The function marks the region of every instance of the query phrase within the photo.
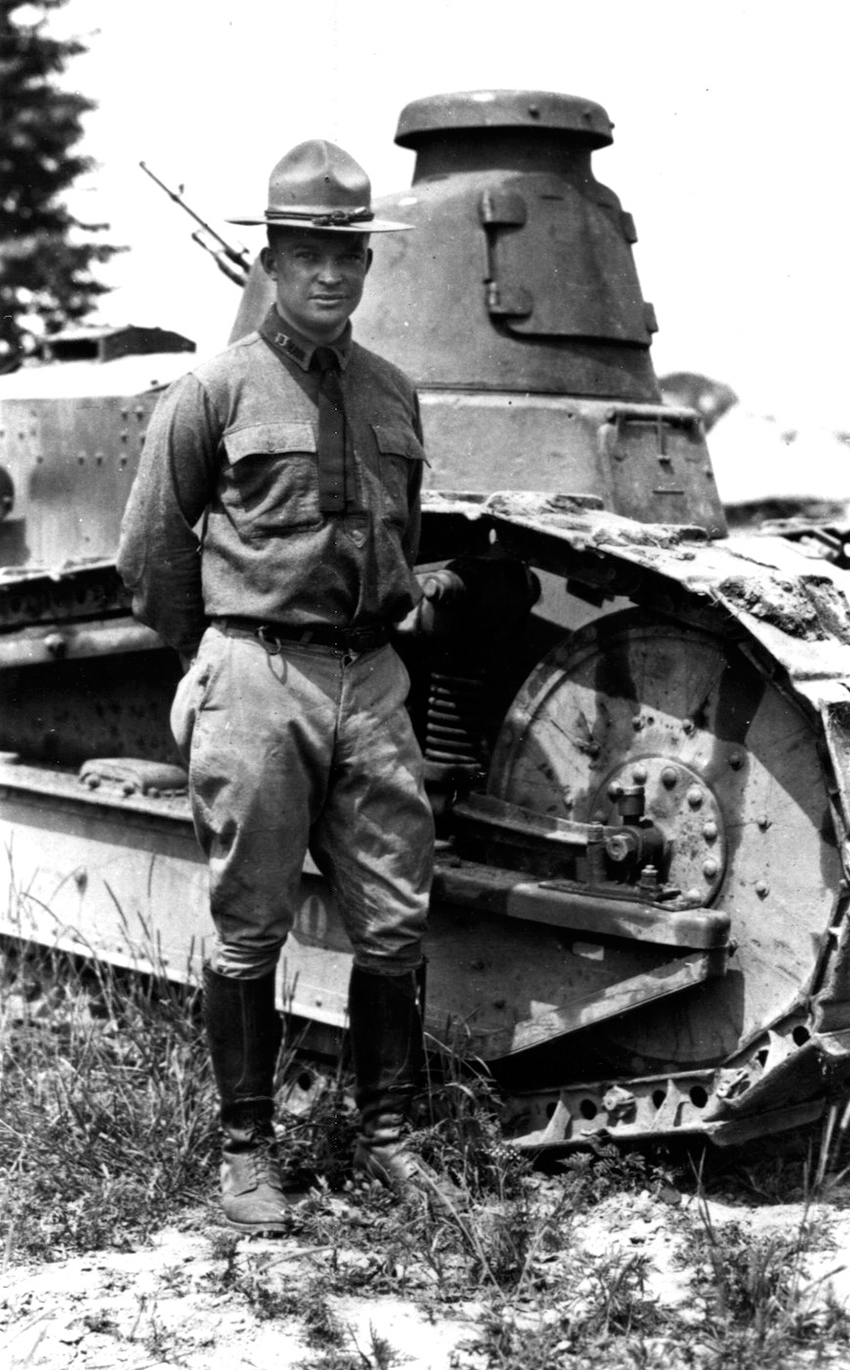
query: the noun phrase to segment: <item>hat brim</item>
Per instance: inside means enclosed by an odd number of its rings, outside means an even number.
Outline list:
[[[236,218],[226,219],[227,223],[239,226],[289,227],[321,232],[366,234],[410,230],[414,225],[378,219],[357,221],[350,224],[328,223],[322,221],[323,215],[314,220],[303,217],[291,218],[283,216],[264,216],[260,218]]]

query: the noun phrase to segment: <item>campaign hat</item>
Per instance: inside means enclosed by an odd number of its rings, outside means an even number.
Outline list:
[[[285,154],[274,167],[270,175],[268,205],[263,216],[228,219],[232,224],[292,227],[336,232],[361,233],[386,232],[408,229],[411,225],[376,218],[371,207],[371,183],[363,168],[343,149],[325,140],[315,139],[300,143]]]

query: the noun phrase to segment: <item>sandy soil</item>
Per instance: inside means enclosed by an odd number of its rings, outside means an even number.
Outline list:
[[[74,1370],[154,1370],[171,1365],[197,1370],[277,1370],[289,1366],[404,1366],[411,1370],[483,1370],[497,1363],[474,1344],[492,1306],[485,1297],[446,1303],[432,1269],[423,1267],[394,1272],[400,1293],[386,1293],[369,1251],[314,1245],[294,1235],[283,1240],[231,1239],[212,1211],[197,1211],[137,1250],[99,1252],[37,1266],[8,1265],[0,1282],[0,1363],[9,1370],[24,1366]],[[576,1280],[577,1257],[587,1285],[597,1267],[617,1255],[641,1254],[646,1264],[645,1296],[677,1316],[678,1337],[700,1336],[700,1314],[693,1283],[694,1230],[708,1219],[718,1232],[734,1222],[754,1241],[775,1234],[788,1237],[807,1222],[813,1235],[802,1268],[800,1306],[819,1316],[830,1305],[850,1306],[850,1210],[839,1203],[804,1205],[712,1200],[699,1220],[697,1198],[670,1193],[659,1197],[644,1193],[605,1199],[575,1224],[567,1249],[541,1251],[535,1270],[536,1288],[568,1294],[574,1309],[583,1292]],[[534,1327],[553,1315],[551,1299],[527,1294],[501,1313]],[[787,1365],[850,1364],[850,1347],[814,1359],[811,1352],[789,1357]],[[359,1295],[323,1295],[342,1272],[363,1276]],[[661,1335],[652,1365],[681,1364]],[[331,1317],[337,1337],[323,1342],[323,1323],[315,1316],[318,1302]],[[700,1345],[693,1345],[691,1364],[700,1364]],[[581,1366],[572,1356],[563,1363]]]

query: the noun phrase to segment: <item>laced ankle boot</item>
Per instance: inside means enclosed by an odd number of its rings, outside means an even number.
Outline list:
[[[410,1148],[406,1140],[408,1122],[424,1059],[422,1023],[415,974],[389,975],[370,972],[356,966],[352,970],[349,991],[349,1025],[356,1084],[355,1097],[362,1121],[353,1165],[406,1199],[426,1200],[437,1207],[456,1207],[462,1200],[459,1190],[435,1173]]]
[[[283,1188],[272,1119],[274,1075],[282,1037],[282,1020],[275,1006],[275,976],[273,972],[258,979],[241,980],[221,975],[208,965],[204,969],[204,1021],[221,1105],[220,1118],[223,1135],[221,1181],[224,1214],[229,1225],[240,1232],[273,1234],[288,1231],[289,1204]]]

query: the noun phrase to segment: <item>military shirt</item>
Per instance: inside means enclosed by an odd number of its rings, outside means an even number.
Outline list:
[[[351,340],[350,326],[335,347],[339,356],[353,470],[345,513],[320,513],[317,457],[319,376],[310,366],[312,345],[292,335],[273,309],[263,326],[177,381],[162,397],[150,422],[139,469],[123,519],[117,568],[133,594],[133,613],[180,653],[193,653],[209,619],[232,616],[292,627],[321,623],[336,628],[400,621],[420,596],[412,570],[418,546],[424,453],[418,403],[413,385],[399,369]]]

